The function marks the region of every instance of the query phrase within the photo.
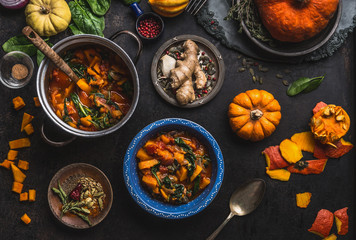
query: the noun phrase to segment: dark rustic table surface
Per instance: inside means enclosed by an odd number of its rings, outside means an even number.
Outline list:
[[[229,214],[229,198],[234,189],[244,182],[255,177],[264,179],[267,184],[267,190],[263,202],[256,211],[245,217],[235,217],[223,230],[217,239],[291,240],[304,239],[317,240],[319,237],[306,231],[313,222],[318,211],[323,208],[333,211],[349,206],[350,230],[346,236],[341,236],[337,239],[355,239],[354,230],[355,223],[354,164],[355,154],[354,150],[340,159],[330,159],[323,173],[319,175],[292,175],[290,181],[282,182],[270,179],[265,173],[265,162],[260,152],[268,146],[279,144],[283,139],[291,137],[294,133],[308,130],[308,124],[313,106],[320,101],[343,106],[350,115],[352,124],[355,120],[355,35],[349,36],[345,44],[332,56],[319,62],[296,65],[261,63],[271,69],[266,73],[262,74],[264,81],[262,85],[254,84],[248,72],[238,73],[237,68],[241,66],[242,59],[238,59],[239,53],[226,48],[204,31],[188,13],[172,19],[165,19],[166,28],[159,40],[151,43],[145,43],[143,53],[137,65],[141,90],[138,105],[131,119],[120,129],[111,135],[96,139],[78,139],[66,147],[55,148],[45,144],[40,137],[39,128],[43,121],[47,118],[41,108],[35,108],[32,99],[36,94],[36,73],[32,78],[30,83],[22,89],[12,90],[0,85],[0,156],[3,161],[9,149],[8,141],[26,136],[19,130],[24,111],[35,116],[33,121],[36,132],[31,137],[32,147],[19,150],[19,158],[30,162],[30,168],[26,173],[24,191],[34,187],[37,191],[37,198],[35,202],[19,202],[17,194],[11,192],[12,178],[10,171],[0,168],[0,239],[173,239],[206,239]],[[225,164],[225,172],[223,184],[215,200],[202,212],[187,219],[171,221],[155,217],[145,212],[134,202],[126,188],[123,179],[123,161],[126,150],[133,137],[144,127],[154,121],[170,117],[177,117],[189,119],[205,127],[217,140],[223,152]],[[150,66],[154,54],[163,42],[180,34],[195,34],[206,38],[214,44],[222,54],[226,67],[225,82],[219,94],[209,104],[193,109],[183,109],[171,106],[156,93],[150,78]],[[110,179],[114,193],[113,205],[106,219],[95,227],[85,230],[73,230],[62,225],[53,217],[47,202],[47,190],[50,180],[58,170],[67,165],[75,162],[85,162],[100,168]],[[282,120],[274,134],[261,142],[253,143],[243,141],[234,136],[230,128],[227,117],[228,105],[236,94],[253,88],[264,89],[272,93],[280,102],[282,109]],[[106,28],[104,33],[107,38],[118,30],[126,29],[134,31],[135,18],[129,9],[117,1],[112,1],[112,6],[106,16]],[[325,75],[325,80],[318,89],[310,93],[291,97],[286,96],[286,88],[275,74],[282,73],[286,68],[292,72],[284,77],[290,82],[298,78]],[[26,23],[23,10],[11,11],[0,7],[0,45],[9,38],[19,34]],[[306,191],[312,192],[313,196],[307,209],[296,208],[295,194]],[[137,48],[131,39],[124,37],[117,42],[132,56]],[[28,105],[19,111],[14,110],[10,100],[20,95]],[[355,128],[353,123],[345,140],[355,143],[354,134]],[[29,225],[22,224],[20,218],[25,212],[33,219]],[[71,34],[68,30],[50,39],[54,43]],[[151,11],[146,3],[141,3],[144,11]],[[0,57],[6,54],[0,49]],[[331,232],[336,232],[335,223]]]

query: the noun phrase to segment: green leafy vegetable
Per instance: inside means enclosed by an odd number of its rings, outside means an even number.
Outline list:
[[[88,112],[89,111],[91,110],[89,109],[80,102],[80,98],[79,97],[76,93],[72,93],[71,96],[71,98],[75,106],[75,107],[78,111],[78,115],[81,117],[85,117],[89,115]]]
[[[127,95],[127,96],[131,97],[133,94],[134,89],[133,88],[131,81],[125,81],[127,82],[123,83],[122,87],[124,91]]]
[[[162,185],[157,175],[157,170],[158,172],[159,166],[161,164],[158,164],[156,165],[151,168],[151,172],[156,179],[160,188],[161,188]]]
[[[186,152],[185,156],[184,156],[189,162],[188,167],[187,165],[188,172],[188,176],[191,176],[193,173],[196,167],[195,163],[196,157],[192,150],[192,148],[183,141],[184,140],[178,137],[174,139],[175,143],[182,148],[182,150]]]
[[[314,90],[320,85],[324,78],[324,76],[318,76],[320,77],[308,78],[304,77],[300,78],[292,83],[288,88],[287,91],[287,95],[290,96],[294,96],[300,93],[306,93],[310,92]]]
[[[80,30],[79,29],[74,23],[71,23],[69,26],[69,27],[74,35],[85,34],[85,33]]]
[[[201,175],[199,174],[194,180],[194,184],[192,194],[193,196],[198,193],[199,189],[200,179],[201,179]]]
[[[101,16],[105,15],[109,8],[110,8],[111,0],[87,0],[87,2],[89,5],[94,14]]]
[[[92,34],[96,35],[103,36],[103,31],[105,27],[105,20],[103,16],[98,16],[92,13],[89,6],[88,5],[84,0],[73,0],[75,1],[70,1],[68,4],[71,12],[73,23],[74,21],[75,27],[72,25],[71,29],[75,31],[76,33],[80,32],[81,33]]]
[[[175,191],[171,194],[171,198],[177,200],[174,200],[178,203],[185,202],[189,201],[187,199],[183,199],[183,196],[185,188],[183,184],[174,184]]]
[[[166,188],[171,189],[172,187],[172,183],[169,177],[167,176],[163,178],[162,183]]]

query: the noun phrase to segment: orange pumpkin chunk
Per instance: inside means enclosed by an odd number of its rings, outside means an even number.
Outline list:
[[[31,135],[34,131],[33,125],[30,123],[28,124],[24,127],[24,129],[27,135]]]
[[[36,198],[36,190],[32,189],[30,189],[29,192],[29,200],[30,202],[34,202]]]
[[[12,189],[12,191],[17,193],[20,194],[21,194],[23,186],[23,184],[18,182],[13,182]]]
[[[21,132],[23,131],[26,125],[27,125],[33,120],[34,116],[30,115],[31,114],[24,113],[21,126]]]
[[[300,193],[296,194],[296,205],[300,208],[307,208],[308,204],[309,205],[312,194],[309,192],[303,192],[305,193]]]
[[[290,163],[295,163],[297,162],[303,157],[302,152],[298,145],[290,140],[289,139],[285,139],[280,143],[279,148],[282,155],[285,160]]]
[[[10,149],[15,149],[27,147],[30,147],[31,145],[29,138],[22,138],[20,139],[14,140],[9,142]]]
[[[18,110],[24,107],[25,105],[24,101],[23,100],[19,95],[18,97],[17,97],[12,100],[14,107],[15,110]]]
[[[299,146],[301,150],[306,151],[312,153],[314,152],[315,140],[313,135],[310,131],[308,132],[295,133],[291,138],[291,140]]]
[[[21,217],[21,219],[25,224],[29,224],[31,221],[31,220],[26,213]]]
[[[40,107],[41,105],[38,97],[34,97],[33,99],[36,107]]]
[[[8,155],[7,159],[10,160],[15,160],[18,154],[18,151],[14,150],[9,150],[8,154],[7,157]]]
[[[28,161],[20,160],[18,162],[18,166],[20,169],[27,170],[29,169],[29,162]]]
[[[0,166],[4,167],[5,168],[10,169],[11,165],[12,163],[13,165],[13,162],[6,159],[1,163],[0,162]]]
[[[25,181],[26,176],[20,169],[13,164],[11,164],[11,167],[13,174],[14,181],[19,183],[23,183],[24,179]]]
[[[24,193],[20,193],[19,197],[19,201],[27,201],[28,199],[28,192],[22,192]]]

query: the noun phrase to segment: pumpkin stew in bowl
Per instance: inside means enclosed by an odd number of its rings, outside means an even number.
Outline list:
[[[195,138],[191,136],[185,131],[171,131],[167,133],[160,133],[157,137],[149,139],[138,151],[136,155],[138,162],[139,175],[142,183],[155,199],[174,204],[182,204],[187,203],[196,197],[210,184],[211,172],[211,161],[204,146]]]
[[[72,127],[87,131],[99,131],[111,127],[120,121],[128,112],[132,103],[133,87],[129,72],[125,64],[119,56],[103,47],[86,46],[75,50],[68,51],[62,56],[65,61],[77,75],[80,79],[77,84],[70,79],[67,75],[57,68],[54,68],[50,76],[49,91],[49,98],[51,106],[58,117]]]

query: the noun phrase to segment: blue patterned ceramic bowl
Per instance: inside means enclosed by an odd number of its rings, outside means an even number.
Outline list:
[[[211,134],[201,126],[191,121],[178,118],[171,118],[167,119],[163,119],[150,124],[140,131],[131,142],[127,150],[124,161],[124,177],[127,188],[133,198],[138,204],[141,207],[148,212],[156,216],[169,219],[179,219],[189,217],[200,212],[209,205],[217,194],[223,181],[224,169],[223,155],[218,144]],[[166,203],[153,199],[148,192],[142,186],[138,175],[136,155],[137,151],[151,138],[164,131],[173,131],[171,130],[187,131],[198,139],[202,144],[206,146],[209,155],[212,161],[212,173],[211,182],[198,197],[186,204],[178,205],[174,205]]]

